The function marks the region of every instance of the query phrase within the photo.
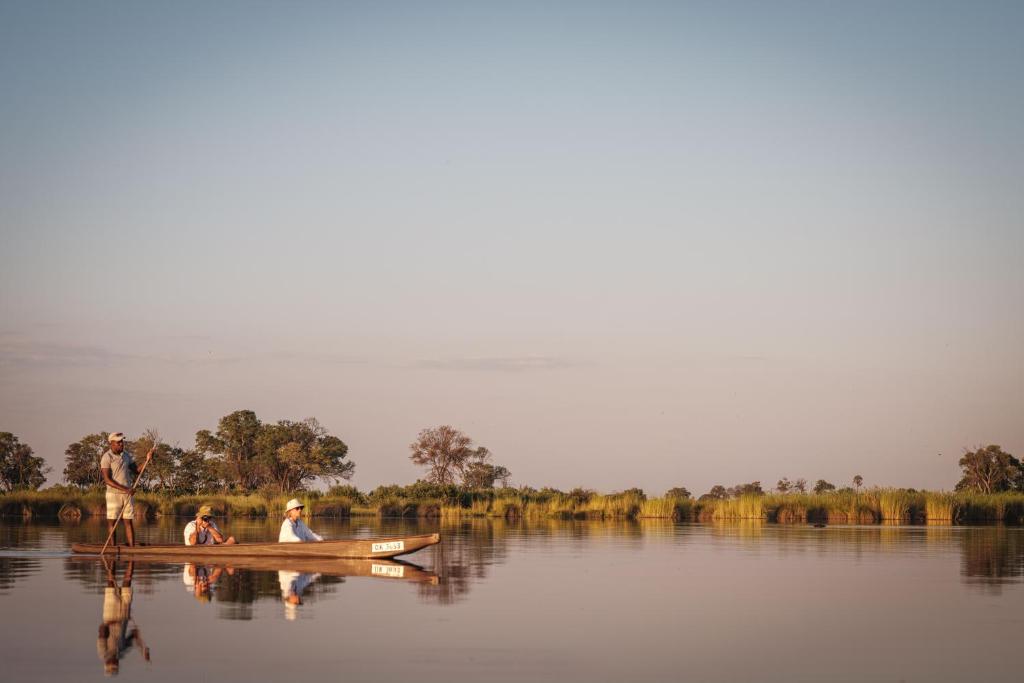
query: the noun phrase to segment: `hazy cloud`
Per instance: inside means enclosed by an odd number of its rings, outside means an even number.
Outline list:
[[[15,367],[103,367],[139,357],[94,346],[83,346],[45,342],[13,338],[0,338],[0,366]]]
[[[416,367],[427,369],[470,371],[491,371],[514,372],[562,369],[572,365],[567,359],[555,357],[541,357],[530,356],[524,357],[461,358],[457,359],[433,360],[422,360],[417,363]]]

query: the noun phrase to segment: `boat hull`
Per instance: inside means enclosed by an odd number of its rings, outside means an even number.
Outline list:
[[[207,558],[331,558],[354,559],[385,559],[409,554],[440,542],[440,534],[380,538],[352,539],[299,543],[247,543],[193,546],[177,545],[164,545],[108,546],[106,554],[116,557],[181,558],[189,560]],[[99,555],[103,544],[74,543],[71,548],[74,553]]]

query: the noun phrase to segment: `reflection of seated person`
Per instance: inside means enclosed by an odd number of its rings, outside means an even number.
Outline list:
[[[321,576],[319,573],[312,574],[306,573],[302,574],[298,572],[286,570],[279,570],[278,574],[282,597],[285,603],[285,616],[287,620],[294,620],[297,615],[297,606],[302,604],[302,594],[308,586]]]
[[[119,670],[119,660],[128,649],[137,641],[142,649],[144,659],[149,662],[149,649],[145,644],[137,627],[128,630],[131,617],[131,607],[133,596],[131,584],[132,580],[133,566],[132,562],[128,562],[126,567],[121,586],[118,586],[112,569],[107,566],[107,585],[104,592],[102,622],[99,627],[97,642],[97,654],[104,664],[104,669],[107,674],[117,674]]]
[[[233,536],[225,538],[213,520],[212,508],[208,505],[204,505],[199,508],[195,519],[187,524],[184,530],[184,541],[187,546],[197,545],[232,544],[236,542]]]
[[[323,541],[322,537],[315,533],[302,521],[301,516],[304,507],[298,499],[291,499],[286,505],[285,519],[282,524],[279,534],[279,542],[304,542]]]
[[[225,570],[219,567],[210,568],[206,566],[187,563],[184,568],[183,575],[183,582],[187,590],[200,602],[209,602],[216,583]],[[229,569],[229,574],[234,572]]]

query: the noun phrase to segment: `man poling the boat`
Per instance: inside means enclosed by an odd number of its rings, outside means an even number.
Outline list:
[[[133,500],[134,482],[140,471],[131,454],[125,450],[125,435],[121,432],[113,432],[108,435],[109,449],[103,453],[100,461],[101,477],[107,488],[105,496],[109,535],[107,540],[117,541],[113,538],[117,523],[123,519],[125,528],[126,544],[134,547],[134,530],[133,526],[134,512]],[[151,460],[155,449],[155,444],[146,455],[146,464]]]
[[[291,499],[286,505],[285,519],[282,524],[278,539],[280,543],[291,542],[300,542],[323,541],[322,537],[315,533],[300,519],[304,506],[298,499]]]
[[[227,537],[220,531],[213,519],[213,512],[210,505],[201,505],[195,519],[187,524],[184,530],[184,541],[186,546],[199,545],[233,544],[236,542],[233,536]]]

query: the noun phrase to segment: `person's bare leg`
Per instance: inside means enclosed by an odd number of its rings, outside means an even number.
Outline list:
[[[107,520],[108,531],[108,535],[111,539],[111,544],[117,546],[117,540],[116,536],[113,532],[115,525],[115,520]]]
[[[126,542],[128,546],[135,546],[134,537],[133,520],[123,520],[125,528],[126,538]]]

